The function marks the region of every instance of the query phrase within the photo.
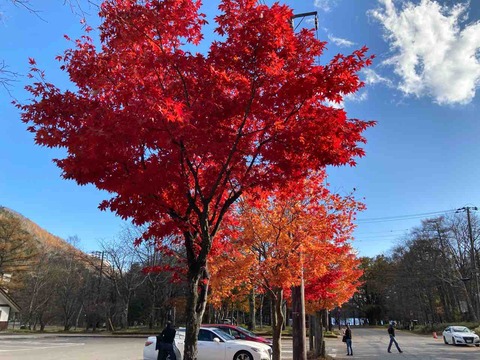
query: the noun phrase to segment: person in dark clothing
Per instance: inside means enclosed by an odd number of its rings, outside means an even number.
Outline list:
[[[161,333],[157,338],[156,349],[159,350],[157,360],[166,360],[168,355],[170,360],[176,360],[176,356],[174,350],[173,344],[176,332],[170,321],[168,321],[166,326]]]
[[[391,322],[388,328],[388,333],[390,337],[390,342],[388,348],[388,353],[391,353],[391,349],[393,343],[396,347],[400,354],[401,353],[403,352],[400,348],[395,338],[395,327],[396,323],[395,322]]]
[[[352,341],[352,333],[349,324],[346,324],[346,329],[344,333],[345,338],[346,342],[347,350],[347,356],[353,356]]]

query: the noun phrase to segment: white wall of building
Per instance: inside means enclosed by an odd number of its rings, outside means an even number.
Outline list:
[[[1,306],[0,307],[0,322],[4,322],[8,321],[8,317],[10,308],[9,307]]]

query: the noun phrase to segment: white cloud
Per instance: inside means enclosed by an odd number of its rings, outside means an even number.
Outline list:
[[[390,87],[394,85],[393,84],[391,80],[380,75],[373,70],[369,68],[366,68],[361,71],[362,73],[365,77],[364,81],[367,85],[384,84]]]
[[[346,95],[344,99],[345,101],[360,102],[366,101],[368,98],[368,93],[367,91],[363,91],[359,93],[355,93]]]
[[[328,34],[328,39],[332,42],[338,46],[343,47],[350,47],[354,45],[355,45],[355,43],[349,40],[341,38],[336,37],[332,36],[334,35]]]
[[[314,6],[325,12],[330,12],[336,5],[339,0],[315,0],[314,2]]]
[[[346,103],[349,102],[355,102],[357,103],[365,101],[368,99],[368,92],[366,91],[361,91],[363,92],[348,94],[343,96],[343,100],[338,103],[329,100],[325,101],[325,105],[337,109],[345,109],[346,107]]]
[[[378,0],[383,5],[369,13],[384,25],[386,39],[389,43],[393,56],[387,59],[383,64],[394,66],[394,71],[400,78],[399,89],[407,94],[418,96],[431,96],[438,104],[466,104],[471,102],[480,83],[480,62],[478,56],[478,52],[480,48],[480,21],[469,24],[464,24],[466,17],[469,3],[459,3],[453,6],[441,6],[436,0],[422,0],[416,4],[410,1],[400,2],[403,6],[398,10],[393,0]]]
[[[344,101],[343,100],[340,102],[339,103],[328,100],[326,100],[325,103],[326,106],[329,106],[336,109],[344,109],[345,105]]]

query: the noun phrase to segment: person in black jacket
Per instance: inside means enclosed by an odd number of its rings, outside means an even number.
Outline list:
[[[400,348],[395,338],[395,327],[396,323],[394,321],[392,322],[391,322],[388,328],[388,333],[390,337],[390,342],[388,348],[388,353],[391,353],[391,347],[393,343],[396,345],[397,350],[401,353],[403,352]]]
[[[157,338],[156,349],[159,350],[157,360],[166,360],[168,355],[170,356],[170,360],[176,360],[176,356],[174,351],[173,344],[176,332],[176,331],[169,320],[166,326],[161,333]]]
[[[346,329],[344,333],[346,345],[347,347],[347,356],[353,356],[352,341],[352,333],[349,324],[346,324]]]

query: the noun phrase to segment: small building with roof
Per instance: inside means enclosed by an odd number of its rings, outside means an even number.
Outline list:
[[[20,307],[4,289],[0,288],[0,331],[8,329],[8,321],[12,314],[19,313],[21,309]]]

